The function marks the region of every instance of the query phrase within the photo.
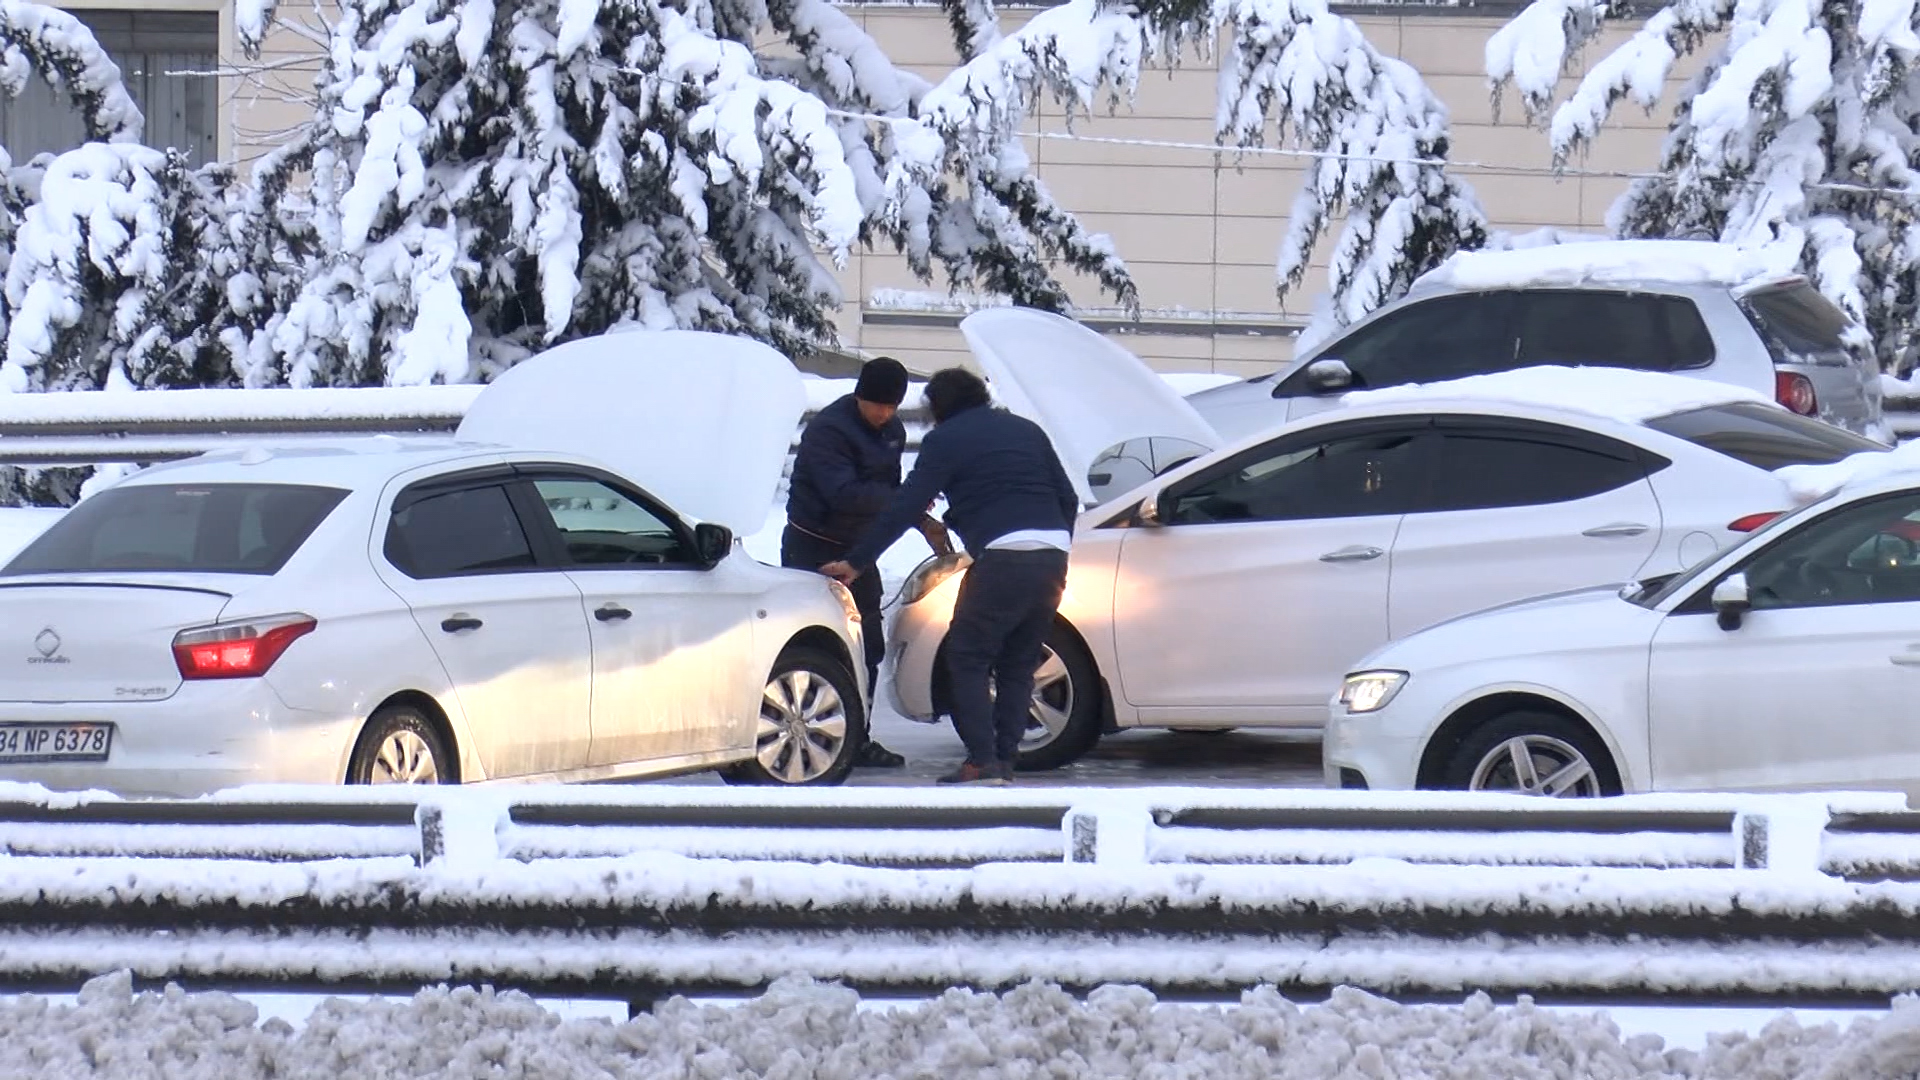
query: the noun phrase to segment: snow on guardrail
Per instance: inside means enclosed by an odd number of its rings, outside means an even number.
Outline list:
[[[1259,983],[1316,991],[1348,984],[1390,993],[1521,992],[1609,997],[1877,997],[1920,988],[1920,821],[1897,795],[1655,796],[1559,803],[1500,796],[1150,789],[742,791],[668,787],[246,789],[192,802],[141,802],[0,788],[0,836],[12,853],[0,878],[0,981],[74,984],[123,967],[146,979],[190,978],[221,986],[404,989],[450,980],[592,996],[755,991],[784,975],[806,975],[885,993],[931,993],[950,986],[1003,987],[1035,979],[1076,987],[1132,982],[1179,995],[1229,995]]]

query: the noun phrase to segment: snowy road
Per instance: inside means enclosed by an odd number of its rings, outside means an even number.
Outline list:
[[[1280,732],[1243,730],[1221,733],[1192,733],[1157,730],[1136,730],[1108,736],[1087,757],[1069,767],[1048,773],[1022,774],[1017,783],[1029,786],[1128,786],[1159,785],[1297,788],[1322,786],[1318,740]],[[875,718],[875,738],[909,758],[905,770],[856,770],[849,783],[858,786],[928,786],[965,756],[950,724],[929,725],[914,723],[883,709]],[[716,784],[716,777],[698,775],[666,782],[683,784]]]

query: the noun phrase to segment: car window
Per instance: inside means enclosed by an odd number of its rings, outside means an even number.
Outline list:
[[[1708,366],[1715,356],[1711,336],[1693,301],[1685,297],[1595,290],[1545,290],[1516,293],[1514,318],[1518,336],[1520,365],[1600,366],[1655,371],[1687,370]]]
[[[1514,348],[1507,317],[1509,293],[1475,293],[1433,298],[1412,303],[1364,325],[1321,351],[1317,358],[1342,360],[1353,373],[1352,389],[1373,389],[1410,383],[1432,382],[1510,369],[1514,363]],[[1304,368],[1289,376],[1280,392],[1281,396],[1309,394]]]
[[[559,531],[571,564],[578,566],[625,566],[691,565],[697,563],[691,543],[664,515],[634,498],[598,480],[583,478],[534,480],[533,486]]]
[[[1842,508],[1808,523],[1757,553],[1741,568],[1747,577],[1750,602],[1755,610],[1879,603],[1920,602],[1920,492],[1910,492]]]
[[[417,580],[531,568],[536,562],[525,532],[502,483],[434,493],[400,505],[390,520],[384,551],[390,563]]]
[[[1772,405],[1756,402],[1737,402],[1686,411],[1645,421],[1645,426],[1765,470],[1804,464],[1830,464],[1857,453],[1888,450],[1884,444]]]
[[[1537,430],[1474,427],[1440,431],[1440,454],[1432,485],[1431,510],[1448,511],[1553,504],[1586,498],[1643,480],[1648,470],[1632,448],[1573,431],[1560,435],[1549,425],[1540,425]]]
[[[1850,362],[1851,356],[1845,341],[1850,324],[1843,311],[1806,282],[1796,282],[1754,290],[1741,298],[1740,306],[1767,345],[1775,361],[1838,365]]]
[[[142,485],[113,486],[79,503],[13,558],[2,573],[7,575],[82,572],[117,572],[147,570],[270,575],[278,571],[347,494],[345,490],[315,486],[258,484]]]
[[[1174,490],[1169,524],[1310,519],[1401,514],[1419,505],[1424,496],[1426,470],[1422,449],[1427,437],[1420,429],[1401,429],[1341,437],[1285,438],[1244,454]]]

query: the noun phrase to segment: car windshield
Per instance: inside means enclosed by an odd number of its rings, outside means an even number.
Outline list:
[[[313,486],[246,483],[186,485],[141,484],[109,488],[81,502],[26,547],[0,572],[0,576],[60,573],[154,571],[272,575],[277,572],[346,494],[345,490]]]
[[[1671,414],[1645,421],[1647,427],[1768,471],[1788,466],[1829,464],[1861,452],[1888,450],[1884,444],[1760,401],[1726,403]]]
[[[1651,578],[1638,583],[1638,588],[1630,587],[1622,592],[1623,598],[1639,606],[1650,609],[1656,608],[1670,598],[1697,586],[1698,580],[1708,569],[1733,550],[1769,534],[1789,522],[1800,519],[1805,513],[1825,503],[1834,496],[1830,496],[1794,511],[1778,515],[1757,529],[1726,544],[1716,551],[1679,573]]]

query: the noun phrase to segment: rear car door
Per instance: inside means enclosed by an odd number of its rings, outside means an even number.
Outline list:
[[[1626,443],[1572,427],[1515,418],[1443,415],[1436,419],[1437,451],[1430,504],[1405,516],[1394,544],[1390,620],[1392,637],[1399,638],[1454,616],[1531,596],[1632,579],[1660,543],[1662,514],[1647,477],[1650,466],[1666,464]]]
[[[1164,527],[1129,529],[1122,543],[1114,599],[1115,643],[1125,698],[1155,720],[1198,718],[1318,725],[1347,665],[1386,640],[1389,554],[1403,513],[1423,502],[1427,421],[1392,419],[1333,424],[1284,436],[1171,483]]]
[[[761,682],[751,674],[757,585],[721,567],[709,569],[699,562],[692,531],[664,506],[612,475],[570,466],[519,466],[534,508],[577,590],[593,645],[590,765],[603,766],[707,754],[751,744]]]
[[[1654,637],[1648,676],[1652,779],[1660,789],[1795,790],[1826,788],[1900,789],[1920,796],[1920,492],[1908,491],[1843,506],[1794,528],[1728,571],[1746,574],[1751,607],[1735,630],[1722,630],[1709,600],[1721,574],[1669,614]]]
[[[381,578],[406,602],[449,677],[488,777],[540,775],[580,768],[588,762],[591,646],[580,593],[563,569],[540,561],[510,491],[516,476],[504,466],[430,479],[408,485],[393,497],[376,565]]]
[[[1512,369],[1515,359],[1515,341],[1511,326],[1512,293],[1495,291],[1438,296],[1408,303],[1359,326],[1315,354],[1310,362],[1339,359],[1353,373],[1350,388],[1318,394],[1308,385],[1304,363],[1277,385],[1273,397],[1287,400],[1289,418],[1295,419],[1336,406],[1345,390],[1377,389],[1413,383],[1428,383]]]

